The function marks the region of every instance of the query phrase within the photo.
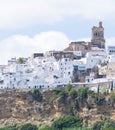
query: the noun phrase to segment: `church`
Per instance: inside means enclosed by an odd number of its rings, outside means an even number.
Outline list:
[[[96,47],[100,48],[105,49],[105,44],[104,33],[104,29],[102,25],[102,22],[99,22],[99,26],[98,27],[94,26],[93,26],[92,30],[92,34],[91,45],[92,47]]]
[[[102,22],[99,22],[99,26],[97,27],[98,26],[93,26],[92,31],[91,41],[90,42],[80,41],[71,42],[69,45],[69,47],[68,47],[63,51],[80,51],[86,53],[89,51],[94,50],[105,50],[105,46],[104,31],[104,27],[102,26]]]

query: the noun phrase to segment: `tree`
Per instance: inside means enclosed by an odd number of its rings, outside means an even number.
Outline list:
[[[77,96],[77,91],[75,89],[71,89],[69,93],[70,94],[72,98],[76,98]]]
[[[66,92],[69,93],[71,91],[72,87],[72,85],[71,84],[67,84],[66,87]]]
[[[20,64],[23,64],[24,62],[24,58],[20,57],[18,60],[19,65]]]
[[[42,100],[42,95],[39,90],[38,88],[34,88],[33,91],[33,96],[35,100],[40,101]]]
[[[115,103],[115,93],[113,91],[110,96],[110,100],[113,107]]]
[[[87,99],[88,95],[88,88],[84,88],[82,87],[80,88],[79,88],[77,92],[79,94],[77,94],[81,102],[82,100],[82,102]]]

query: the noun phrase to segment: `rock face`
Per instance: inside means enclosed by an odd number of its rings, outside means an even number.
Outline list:
[[[31,107],[28,105],[31,104],[33,99],[31,94],[28,92],[29,93],[23,92],[19,92],[9,91],[7,92],[2,92],[0,95],[0,119],[14,117],[14,118],[18,118],[23,119],[29,115],[28,108],[30,109]]]
[[[53,90],[49,90],[42,92],[42,97],[41,101],[39,101],[35,100],[32,91],[13,91],[15,90],[10,91],[0,92],[0,127],[2,127],[4,125],[11,124],[15,124],[31,122],[37,125],[44,123],[50,124],[54,119],[64,115],[72,114],[71,115],[79,114],[85,120],[87,120],[87,124],[90,125],[91,125],[94,120],[97,120],[101,118],[106,115],[108,115],[113,119],[115,119],[115,109],[111,107],[112,106],[108,103],[105,104],[105,106],[98,106],[95,104],[93,99],[89,96],[87,99],[86,103],[84,103],[78,102],[77,98],[73,98],[72,96],[66,94],[60,95],[56,94],[55,95]]]

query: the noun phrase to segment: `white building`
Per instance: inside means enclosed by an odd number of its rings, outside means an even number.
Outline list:
[[[6,88],[10,89],[15,88],[23,88],[44,87],[56,87],[57,85],[61,85],[71,83],[71,78],[73,75],[73,65],[71,60],[67,58],[63,58],[62,60],[56,61],[54,57],[45,57],[39,58],[37,57],[33,59],[30,59],[26,62],[24,64],[20,64],[16,62],[14,62],[5,67],[4,67],[3,71],[1,68],[0,75],[0,88]]]
[[[115,46],[108,46],[107,49],[108,54],[111,54],[109,55],[114,54],[115,54]]]
[[[107,63],[107,59],[108,61],[106,52],[102,51],[91,51],[93,52],[88,52],[86,56],[87,59],[86,63],[87,69],[92,68],[98,65],[98,64]]]
[[[112,55],[108,55],[108,62],[115,62],[115,54],[110,54]]]

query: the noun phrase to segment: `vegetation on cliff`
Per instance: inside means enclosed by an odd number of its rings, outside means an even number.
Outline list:
[[[80,117],[72,116],[66,116],[62,117],[53,122],[51,126],[46,125],[41,128],[36,126],[37,125],[30,124],[32,123],[27,123],[22,125],[16,126],[17,125],[12,126],[14,125],[7,126],[3,128],[0,128],[0,130],[115,130],[115,121],[108,119],[103,120],[99,121],[98,121],[95,123],[94,124],[92,128],[89,128],[83,125],[82,120]]]
[[[84,130],[97,130],[104,130],[108,129],[112,130],[115,129],[115,96],[115,92],[107,93],[109,92],[103,93],[95,93],[94,91],[87,89],[89,88],[82,87],[78,89],[73,88],[71,84],[69,84],[64,88],[57,88],[45,90],[34,88],[36,89],[28,90],[12,90],[8,91],[0,92],[0,126],[0,130],[31,130]]]

